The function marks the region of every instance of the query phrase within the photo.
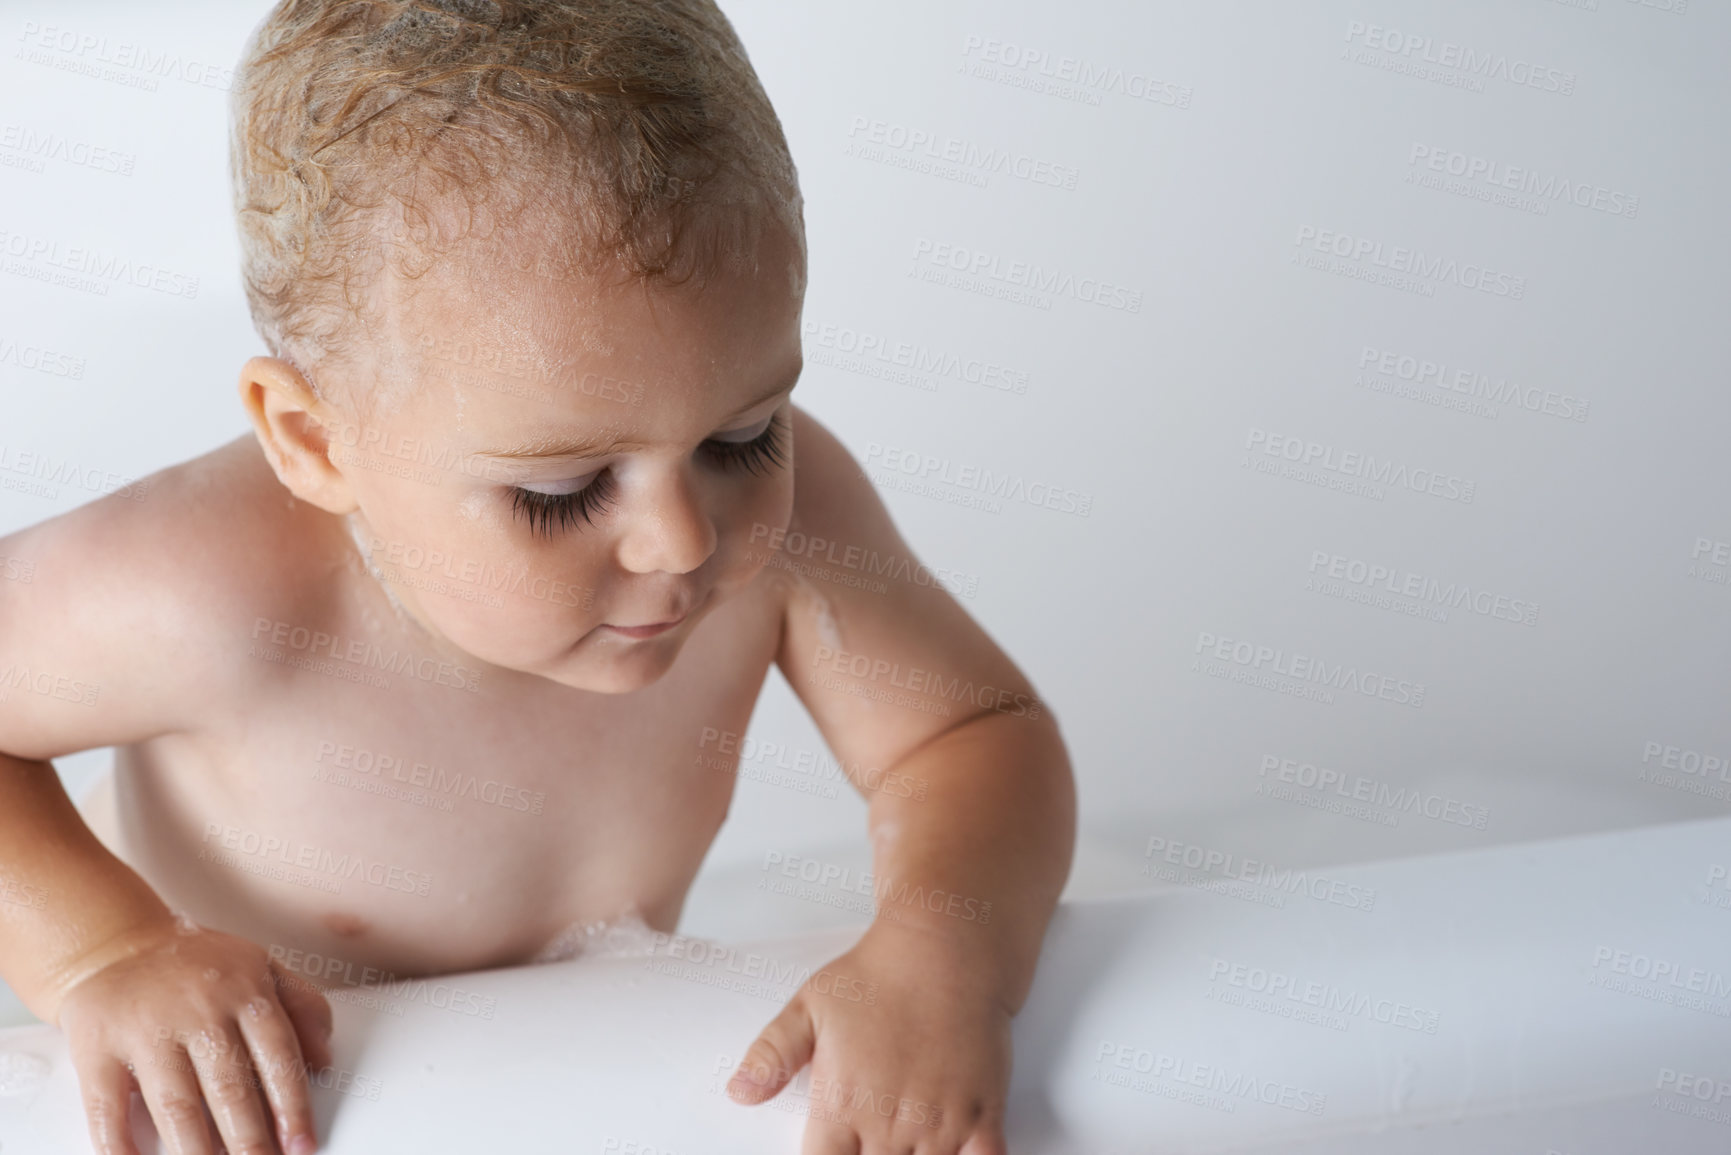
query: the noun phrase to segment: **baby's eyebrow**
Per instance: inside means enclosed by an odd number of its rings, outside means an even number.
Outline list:
[[[472,456],[500,460],[531,460],[551,458],[577,458],[601,456],[610,453],[644,448],[652,443],[642,441],[613,439],[605,432],[583,438],[542,438],[503,450],[475,452]],[[774,397],[792,391],[797,381],[781,385],[741,408],[741,413]]]
[[[473,456],[505,460],[529,460],[545,458],[576,458],[597,456],[617,451],[643,448],[648,442],[616,440],[604,434],[586,438],[544,438],[502,450],[479,452]]]

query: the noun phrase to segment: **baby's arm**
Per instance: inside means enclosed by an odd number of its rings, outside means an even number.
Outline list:
[[[771,1073],[767,1086],[736,1079],[730,1090],[744,1101],[759,1101],[777,1092],[808,1059],[813,1066],[808,1152],[901,1149],[980,1155],[1002,1151],[1001,1119],[1010,1068],[1009,1021],[1026,999],[1046,927],[1067,876],[1074,838],[1075,798],[1069,762],[1055,721],[1026,678],[951,596],[914,568],[919,564],[845,447],[807,415],[796,411],[794,545],[786,561],[816,567],[790,591],[778,663],[845,768],[862,771],[874,853],[872,890],[878,916],[858,945],[828,969],[879,985],[874,1007],[804,990],[762,1034],[741,1066]],[[815,1103],[859,1103],[862,1096],[897,1107],[893,1113],[855,1111],[846,1126],[824,1121]]]
[[[177,544],[162,515],[119,495],[0,540],[0,556],[20,560],[8,570],[31,580],[0,580],[0,974],[33,1013],[64,1030],[81,1085],[93,1143],[105,1155],[135,1155],[127,1114],[132,1088],[139,1088],[169,1153],[205,1155],[214,1149],[203,1104],[207,1103],[230,1152],[275,1151],[260,1084],[276,1121],[275,1140],[288,1152],[297,1136],[314,1136],[303,1053],[317,1066],[328,1062],[329,1005],[309,989],[282,985],[265,952],[253,943],[178,920],[145,880],[107,850],[83,822],[58,779],[50,759],[70,752],[137,741],[181,728],[176,705],[213,699],[184,696],[201,676],[175,600],[159,594]]]

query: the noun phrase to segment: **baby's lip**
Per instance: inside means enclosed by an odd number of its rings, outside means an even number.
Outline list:
[[[675,617],[659,621],[636,624],[603,623],[617,629],[623,629],[644,630],[654,628],[667,628],[678,624],[686,615],[682,613]]]
[[[682,608],[677,607],[662,614],[662,616],[645,621],[639,620],[632,625],[629,620],[625,623],[606,622],[602,624],[618,630],[629,631],[657,632],[674,627],[682,622],[707,599],[707,593],[702,597],[692,599]]]
[[[651,623],[638,626],[614,625],[610,623],[604,623],[605,627],[620,635],[637,640],[659,636],[673,629],[684,620],[684,614],[678,619],[656,623]]]

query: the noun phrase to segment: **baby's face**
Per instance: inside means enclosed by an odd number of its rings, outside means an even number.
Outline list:
[[[391,295],[391,334],[376,371],[401,381],[401,402],[350,414],[332,433],[332,457],[359,507],[351,524],[391,592],[425,628],[478,659],[587,690],[628,693],[660,678],[703,617],[757,576],[752,527],[786,525],[793,505],[790,391],[800,373],[802,288],[795,278],[797,248],[777,230],[767,230],[756,273],[728,270],[702,288],[560,280],[500,271],[480,278],[430,274],[406,300]]]

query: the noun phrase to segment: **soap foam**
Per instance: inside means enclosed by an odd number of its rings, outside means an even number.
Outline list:
[[[568,961],[579,957],[600,958],[644,956],[653,954],[658,942],[663,941],[660,934],[642,920],[634,907],[614,919],[570,924],[529,960],[530,965]]]
[[[0,1053],[0,1096],[12,1097],[31,1094],[39,1089],[49,1074],[50,1064],[44,1057],[26,1052],[8,1051]]]

